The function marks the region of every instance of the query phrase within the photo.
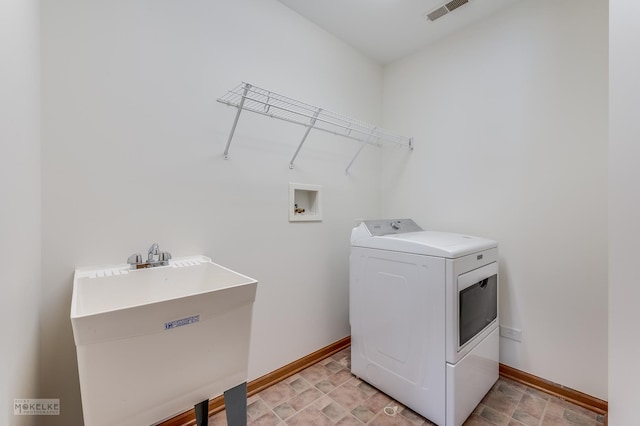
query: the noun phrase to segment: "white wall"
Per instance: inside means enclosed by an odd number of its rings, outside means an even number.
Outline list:
[[[638,309],[640,297],[636,267],[640,253],[638,242],[640,238],[640,193],[638,189],[640,174],[637,163],[640,156],[640,122],[637,116],[637,105],[640,100],[640,63],[635,42],[640,36],[640,29],[637,24],[640,14],[640,4],[633,0],[610,0],[609,18],[610,26],[610,89],[609,193],[609,424],[614,426],[637,424],[637,406],[640,396],[638,387],[640,348],[638,341],[637,322],[633,318]]]
[[[165,0],[107,1],[61,0],[42,4],[43,118],[43,298],[42,327],[43,391],[51,397],[61,397],[63,416],[46,419],[50,424],[81,424],[81,410],[74,344],[69,316],[74,266],[124,262],[131,253],[145,251],[153,241],[176,256],[204,253],[218,262],[260,280],[254,312],[249,379],[256,378],[348,335],[348,267],[349,233],[356,218],[378,215],[380,151],[367,148],[346,176],[344,168],[359,145],[349,140],[312,132],[292,171],[287,164],[304,132],[304,127],[243,113],[227,161],[221,158],[236,110],[215,101],[241,80],[371,122],[381,122],[382,68],[274,1],[254,0],[200,0],[181,2]],[[324,219],[321,223],[288,223],[288,182],[323,185]]]
[[[0,318],[2,322],[0,364],[0,425],[27,425],[36,424],[33,416],[13,416],[13,399],[18,398],[38,398],[38,336],[41,274],[40,257],[41,246],[40,235],[41,176],[40,167],[40,127],[38,19],[38,2],[34,0],[8,0],[0,2],[0,201],[0,293]]]
[[[398,153],[386,165],[382,193],[385,216],[411,216],[425,228],[473,234],[499,241],[501,282],[500,301],[501,324],[522,330],[522,344],[501,338],[500,362],[600,398],[607,398],[607,84],[607,2],[602,0],[524,0],[488,19],[434,44],[416,54],[384,68],[384,127],[400,129],[415,138],[415,151],[409,155]]]

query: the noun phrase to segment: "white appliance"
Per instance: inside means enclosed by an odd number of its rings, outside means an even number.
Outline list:
[[[350,308],[352,373],[440,426],[460,426],[498,379],[499,352],[498,311],[498,249],[495,241],[459,234],[424,231],[410,219],[365,221],[352,230],[350,265]]]

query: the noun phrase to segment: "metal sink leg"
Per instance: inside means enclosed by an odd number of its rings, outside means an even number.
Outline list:
[[[227,420],[227,426],[247,426],[247,383],[245,382],[224,392],[224,397]]]
[[[196,418],[196,426],[208,426],[208,421],[209,401],[208,399],[195,405],[194,407]]]

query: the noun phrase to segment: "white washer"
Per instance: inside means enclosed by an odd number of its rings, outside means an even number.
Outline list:
[[[365,221],[352,231],[350,265],[350,308],[352,373],[440,426],[460,426],[498,379],[498,254],[496,241],[458,234],[424,231],[410,219]]]

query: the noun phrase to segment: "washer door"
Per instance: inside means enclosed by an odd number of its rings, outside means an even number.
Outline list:
[[[458,347],[461,348],[476,335],[497,319],[497,273],[486,278],[480,279],[473,277],[469,280],[465,279],[467,274],[459,277],[458,298],[458,310],[459,314],[458,335]]]
[[[453,319],[452,335],[447,336],[448,345],[452,352],[448,352],[447,361],[451,363],[457,362],[492,331],[497,326],[498,318],[498,269],[497,262],[493,262],[458,276],[456,282],[456,292],[453,301]]]

